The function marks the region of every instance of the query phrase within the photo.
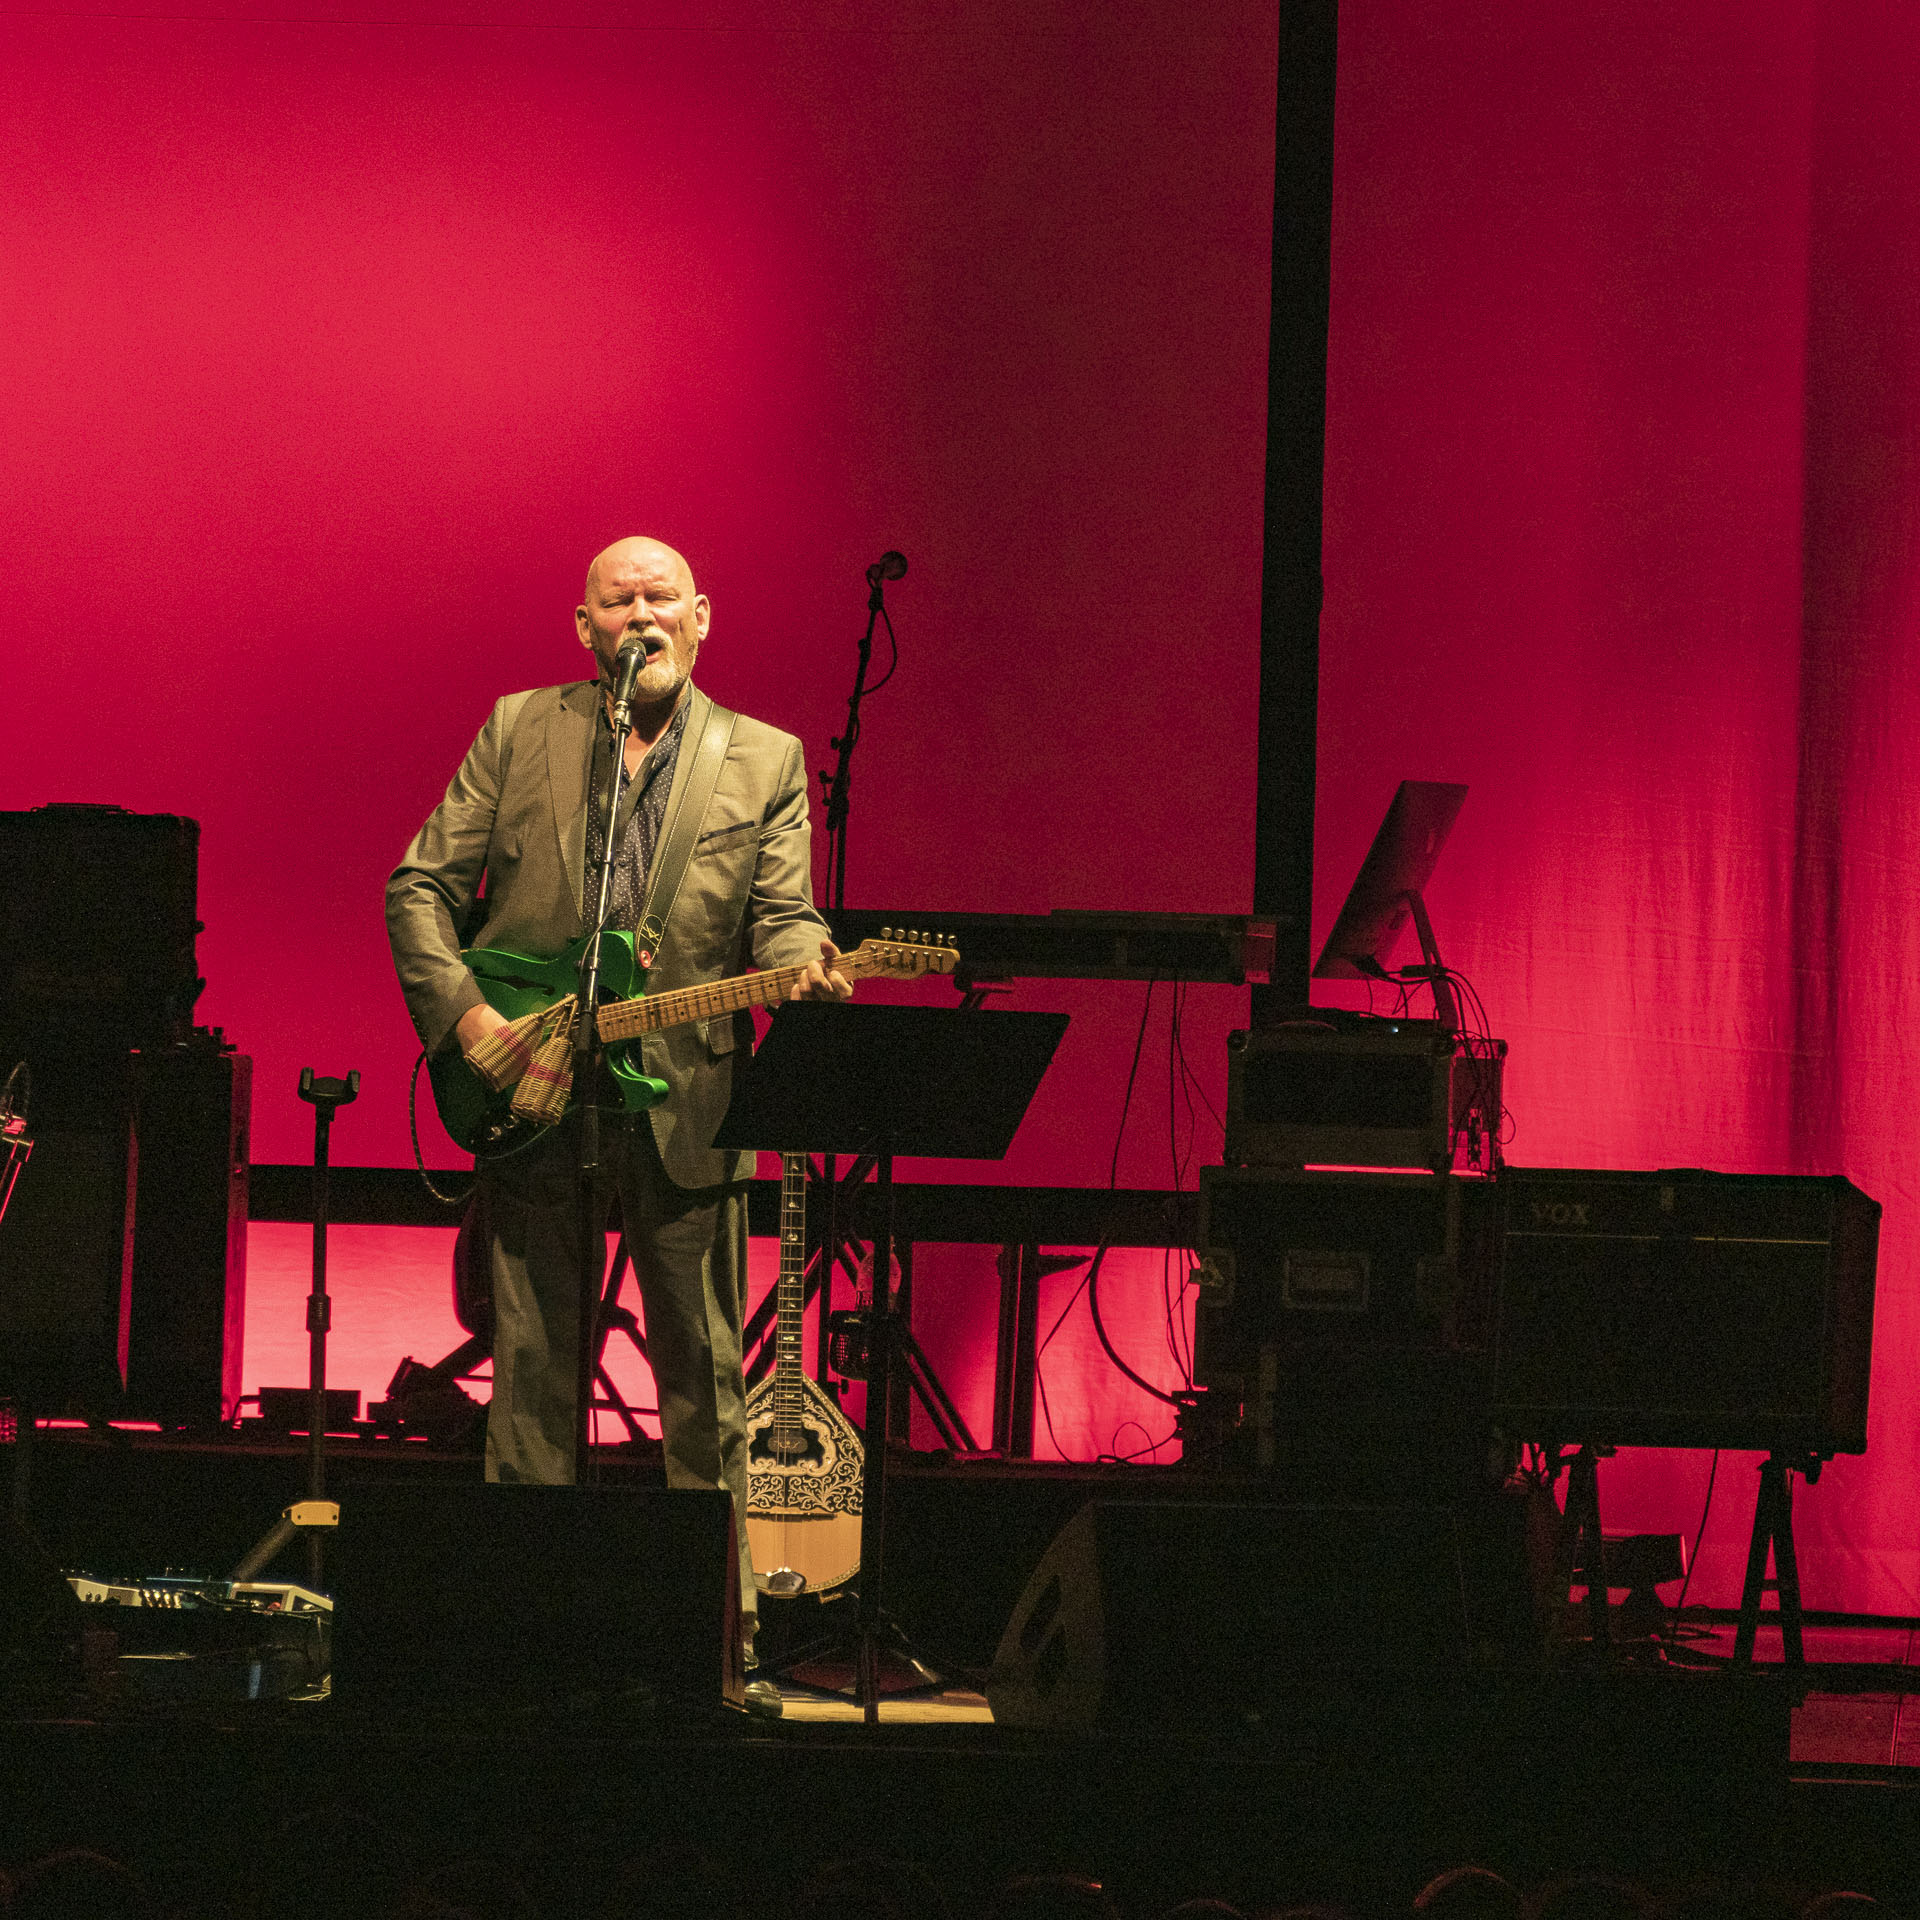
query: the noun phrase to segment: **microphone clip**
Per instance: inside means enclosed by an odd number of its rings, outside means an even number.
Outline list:
[[[648,662],[648,651],[643,642],[633,641],[622,647],[616,657],[611,709],[612,726],[616,735],[623,735],[631,729],[631,704],[636,681]]]

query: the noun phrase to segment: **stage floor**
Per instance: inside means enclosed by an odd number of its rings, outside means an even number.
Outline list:
[[[820,1861],[871,1850],[917,1859],[968,1896],[1013,1871],[1072,1870],[1108,1880],[1129,1917],[1202,1892],[1258,1907],[1306,1897],[1395,1912],[1434,1871],[1475,1858],[1530,1879],[1601,1865],[1670,1883],[1739,1866],[1810,1886],[1854,1885],[1920,1909],[1920,1635],[1901,1623],[1809,1627],[1805,1688],[1780,1672],[1778,1629],[1762,1631],[1758,1672],[1731,1674],[1732,1623],[1693,1619],[1695,1671],[1507,1674],[1409,1696],[1369,1675],[1297,1715],[1254,1660],[1245,1683],[1276,1701],[1257,1734],[1045,1736],[997,1726],[977,1692],[889,1702],[873,1728],[846,1701],[794,1693],[787,1718],[767,1723],[715,1707],[693,1721],[515,1711],[387,1711],[350,1700],[167,1707],[122,1700],[13,1701],[0,1721],[0,1865],[64,1843],[131,1852],[166,1874],[232,1879],[263,1837],[321,1807],[404,1830],[420,1848],[500,1858],[531,1882],[562,1856],[604,1860],[641,1846],[710,1846],[715,1806],[731,1809],[788,1885]],[[300,1485],[300,1450],[86,1438],[34,1446],[32,1517],[63,1564],[97,1573],[227,1569]],[[982,1671],[1029,1573],[1060,1525],[1092,1491],[1148,1484],[1138,1471],[906,1464],[890,1498],[888,1609],[933,1652],[958,1651],[949,1671]],[[373,1477],[471,1478],[474,1463],[426,1449],[342,1450],[328,1468],[342,1501]],[[562,1920],[578,1909],[562,1888],[544,1902]]]
[[[1813,1627],[1805,1629],[1808,1693],[1791,1711],[1788,1759],[1793,1772],[1811,1778],[1824,1774],[1860,1776],[1920,1769],[1920,1629],[1892,1622],[1881,1626]],[[882,1701],[878,1715],[886,1725],[992,1725],[992,1712],[984,1696],[961,1686]],[[858,1723],[863,1713],[851,1700],[811,1689],[782,1685],[785,1719],[796,1724]],[[1687,1646],[1698,1655],[1732,1662],[1735,1628],[1730,1622],[1689,1622]],[[1777,1629],[1761,1635],[1760,1664],[1778,1669]]]

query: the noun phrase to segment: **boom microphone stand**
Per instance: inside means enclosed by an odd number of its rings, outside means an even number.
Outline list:
[[[597,1025],[602,934],[610,911],[616,826],[625,779],[625,746],[631,730],[631,702],[635,683],[647,660],[645,644],[632,640],[617,655],[611,714],[612,748],[592,930],[581,957],[573,1035],[572,1097],[578,1125],[578,1197],[579,1315],[574,1432],[574,1478],[577,1486],[589,1483],[594,1392],[598,1358],[598,1324],[605,1273],[605,1215],[594,1203],[600,1160],[600,1117],[597,1099],[599,1070],[604,1052]]]
[[[867,624],[859,644],[855,682],[849,698],[843,734],[828,742],[836,751],[834,770],[818,772],[823,792],[827,854],[822,897],[835,914],[844,907],[847,821],[850,807],[851,762],[860,734],[860,710],[864,697],[890,679],[897,663],[897,646],[884,603],[884,582],[904,578],[909,563],[898,550],[888,550],[865,571],[869,592]],[[819,1308],[816,1376],[825,1386],[830,1380],[830,1333],[834,1271],[841,1242],[838,1213],[839,1181],[836,1156],[828,1151],[822,1160],[822,1185],[825,1203],[820,1243],[824,1250],[819,1269]],[[886,673],[872,689],[866,685],[876,621],[885,619],[894,657]]]
[[[893,665],[872,688],[866,685],[876,621],[885,619],[884,582],[903,578],[908,568],[905,556],[891,549],[865,571],[869,587],[868,620],[859,645],[855,683],[848,700],[846,721],[842,735],[829,740],[837,755],[833,772],[819,771],[826,811],[827,857],[823,897],[835,911],[844,906],[847,817],[849,812],[851,760],[860,735],[860,709],[864,698],[892,678]],[[892,641],[890,619],[887,630]]]

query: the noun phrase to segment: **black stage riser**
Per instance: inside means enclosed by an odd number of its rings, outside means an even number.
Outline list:
[[[1254,1906],[1307,1895],[1395,1910],[1438,1868],[1477,1858],[1528,1878],[1594,1864],[1659,1877],[1741,1870],[1910,1898],[1918,1890],[1908,1833],[1920,1796],[1900,1785],[1821,1796],[1787,1785],[1786,1695],[1771,1677],[1456,1672],[1439,1676],[1356,1674],[1346,1695],[1267,1688],[1259,1725],[1071,1737],[964,1727],[866,1729],[685,1719],[612,1726],[556,1721],[504,1700],[496,1715],[464,1710],[452,1691],[388,1713],[349,1703],[132,1712],[100,1725],[0,1723],[0,1862],[68,1842],[130,1853],[180,1890],[182,1906],[271,1855],[261,1838],[305,1809],[354,1810],[400,1836],[412,1860],[485,1857],[521,1875],[557,1918],[606,1911],[591,1890],[616,1862],[677,1845],[711,1851],[722,1806],[726,1839],[756,1887],[790,1888],[813,1864],[872,1845],[859,1810],[886,1806],[885,1851],[922,1860],[965,1900],[1010,1872],[1069,1867],[1107,1879],[1130,1917],[1204,1890]],[[101,1572],[228,1568],[300,1482],[299,1449],[182,1448],[41,1436],[35,1446],[34,1515],[63,1559]],[[903,1472],[896,1481],[890,1605],[927,1643],[990,1652],[1050,1540],[1107,1476],[1094,1471],[951,1471]],[[478,1465],[409,1448],[339,1449],[329,1479],[349,1519],[371,1480],[403,1477],[448,1513],[476,1488]],[[612,1465],[615,1484],[658,1484],[648,1472]],[[1169,1474],[1162,1491],[1192,1497],[1194,1482]]]
[[[592,1488],[478,1484],[424,1485],[387,1481],[362,1486],[346,1497],[333,1562],[332,1692],[344,1709],[438,1711],[457,1703],[507,1712],[582,1692],[649,1689],[666,1701],[712,1702],[724,1691],[737,1700],[739,1589],[729,1500],[723,1492],[652,1487]]]
[[[1172,1472],[1063,1467],[918,1467],[899,1469],[889,1485],[888,1607],[935,1654],[960,1667],[984,1672],[1030,1577],[1055,1536],[1092,1495],[1105,1491],[1178,1500],[1232,1497],[1232,1482]],[[31,1504],[34,1528],[61,1563],[103,1577],[134,1577],[173,1569],[223,1576],[258,1539],[264,1521],[298,1493],[304,1471],[302,1446],[185,1445],[42,1432],[33,1449]],[[1517,1588],[1525,1503],[1485,1494],[1454,1505],[1475,1634],[1512,1643],[1529,1633],[1526,1605]],[[355,1493],[368,1485],[400,1479],[457,1496],[480,1482],[480,1461],[432,1453],[425,1445],[342,1444],[328,1455],[329,1492],[341,1500],[350,1524]],[[1422,1498],[1402,1459],[1348,1461],[1348,1498]],[[609,1486],[663,1487],[659,1462],[635,1466],[614,1457],[600,1468]],[[769,1608],[768,1628],[778,1636],[787,1630],[777,1609]],[[11,1449],[0,1448],[0,1484],[7,1478]],[[1321,1488],[1338,1486],[1330,1461]]]

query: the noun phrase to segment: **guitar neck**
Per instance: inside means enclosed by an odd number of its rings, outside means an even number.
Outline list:
[[[599,1009],[598,1024],[602,1038],[610,1042],[629,1040],[639,1036],[785,1001],[807,969],[802,965],[749,973],[660,993],[612,1002]],[[858,952],[837,958],[834,968],[851,981],[877,969]]]
[[[777,1290],[775,1390],[776,1416],[791,1422],[799,1412],[804,1306],[807,1158],[803,1155],[782,1155],[780,1262]]]

